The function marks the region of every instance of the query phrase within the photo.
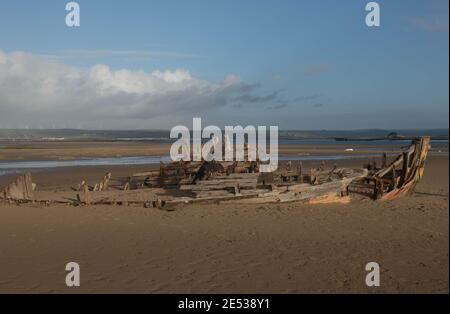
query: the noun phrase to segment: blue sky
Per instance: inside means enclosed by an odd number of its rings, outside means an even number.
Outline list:
[[[16,87],[19,80],[21,88],[0,88],[0,127],[39,127],[160,128],[170,128],[178,123],[189,124],[193,116],[200,116],[208,123],[220,125],[278,125],[282,129],[429,128],[448,128],[448,67],[448,0],[378,1],[381,8],[381,27],[369,29],[365,23],[367,1],[350,0],[344,1],[235,0],[135,1],[78,0],[81,10],[81,28],[68,28],[65,24],[65,4],[69,1],[53,0],[31,1],[0,1],[0,51],[5,61],[34,74],[34,63],[39,64],[35,82],[45,78],[45,67],[51,67],[49,82],[61,81],[61,77],[76,76],[80,86],[102,84],[101,90],[80,89],[74,94],[71,83],[40,87],[25,98],[26,87],[32,85],[27,75],[20,76],[9,67],[0,78],[0,85]],[[96,108],[88,118],[72,110],[78,104],[83,108]],[[68,99],[42,93],[46,90],[63,90]],[[90,70],[98,64],[105,64],[108,70],[97,71],[93,80]],[[112,78],[119,80],[106,88],[104,80]],[[121,70],[130,71],[119,77],[114,74]],[[134,82],[143,88],[135,89],[128,85]],[[176,85],[171,85],[173,74],[177,77]],[[104,97],[105,89],[114,94]],[[61,71],[60,64],[71,68]],[[25,52],[26,56],[17,56],[17,52]],[[178,81],[186,72],[189,77]],[[51,64],[41,64],[43,58]],[[174,74],[177,69],[185,72]],[[113,98],[114,104],[107,107]]]

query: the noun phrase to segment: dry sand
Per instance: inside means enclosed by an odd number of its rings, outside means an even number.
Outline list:
[[[347,204],[308,205],[303,203],[252,205],[223,204],[189,205],[170,212],[136,206],[98,206],[86,207],[26,205],[18,206],[0,204],[0,293],[22,292],[27,293],[59,292],[66,293],[92,292],[133,293],[294,293],[337,292],[352,293],[402,292],[413,293],[449,292],[449,249],[448,156],[432,156],[427,162],[424,177],[413,196],[389,202],[357,201]],[[148,170],[145,166],[118,166],[114,167],[78,167],[41,172],[33,175],[41,194],[65,190],[84,179],[97,180],[107,171],[111,170],[116,178],[124,177],[135,171]],[[72,261],[79,262],[81,269],[81,288],[67,288],[65,284],[65,264]],[[365,286],[365,264],[372,261],[379,262],[381,269],[381,288],[369,288]],[[341,165],[361,166],[363,159],[339,161]],[[0,187],[11,177],[0,177]]]

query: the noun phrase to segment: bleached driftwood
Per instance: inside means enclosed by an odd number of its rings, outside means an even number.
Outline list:
[[[77,199],[79,203],[82,203],[88,205],[92,202],[91,201],[90,192],[88,187],[89,186],[85,185],[83,187],[83,193],[77,194]]]
[[[78,184],[77,188],[74,190],[78,191],[82,191],[84,187],[86,184],[85,180],[82,180],[80,184]]]
[[[33,193],[37,185],[32,182],[31,173],[26,173],[20,176],[19,176],[12,182],[6,187],[2,194],[3,198],[7,199],[20,200],[29,200],[33,199]]]
[[[101,182],[97,183],[93,186],[92,191],[107,191],[109,186],[110,178],[111,180],[112,175],[109,171],[103,178]],[[82,190],[84,186],[80,186],[80,190]]]

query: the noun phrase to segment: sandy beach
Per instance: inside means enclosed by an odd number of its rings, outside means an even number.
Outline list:
[[[422,293],[448,293],[449,261],[448,155],[429,157],[424,176],[413,196],[386,202],[377,202],[370,200],[355,200],[349,204],[328,204],[314,205],[303,203],[275,204],[200,204],[177,207],[175,211],[144,208],[140,206],[81,206],[28,204],[19,206],[0,203],[0,292],[51,293],[260,293],[377,293],[381,292]],[[40,195],[50,195],[56,191],[68,191],[82,180],[98,180],[106,171],[111,171],[114,179],[119,180],[133,173],[151,169],[156,166],[130,165],[124,166],[73,167],[39,171],[32,174]],[[73,261],[79,263],[81,268],[81,288],[68,288],[65,284],[65,264]],[[381,270],[381,287],[369,289],[365,284],[365,264],[374,261],[380,264]],[[359,167],[373,159],[356,158],[335,161],[340,166]],[[0,176],[0,187],[6,185],[13,175]],[[318,161],[305,162],[305,167],[317,165]],[[37,156],[32,153],[23,157],[31,159]]]
[[[288,306],[301,310],[306,306],[298,297],[303,294],[449,294],[449,0],[379,1],[132,1],[45,1],[0,0],[0,294],[156,294],[148,305],[183,311],[254,310],[282,312]],[[271,294],[288,295],[289,303]],[[167,303],[164,294],[177,294]],[[418,308],[414,302],[399,301],[406,305]],[[370,302],[361,311],[374,307]]]

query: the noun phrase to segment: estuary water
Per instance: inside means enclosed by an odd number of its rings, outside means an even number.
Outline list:
[[[139,156],[135,157],[119,157],[79,159],[75,160],[61,160],[47,161],[43,160],[35,161],[16,161],[0,162],[0,175],[38,171],[49,169],[68,167],[91,166],[109,166],[132,165],[147,165],[158,164],[161,162],[170,162],[170,156]],[[293,161],[304,161],[321,160],[325,161],[358,158],[378,157],[380,154],[360,154],[358,155],[320,155],[284,156],[279,156],[280,161],[292,160]]]
[[[70,160],[59,160],[17,161],[0,161],[0,176],[8,174],[38,171],[48,169],[67,167],[92,166],[109,166],[132,165],[147,165],[158,164],[161,162],[170,162],[170,156],[137,156],[135,157],[118,157],[96,158],[86,158]],[[286,160],[299,161],[324,160],[325,161],[346,159],[379,157],[381,152],[386,152],[390,155],[396,155],[401,147],[408,147],[412,141],[347,141],[339,142],[332,140],[280,140],[280,145],[293,145],[324,146],[328,145],[341,146],[343,151],[347,150],[356,151],[360,149],[372,152],[369,154],[345,154],[323,155],[307,155],[279,156],[280,161]],[[439,152],[448,152],[448,139],[441,141],[431,141],[431,148],[430,153]],[[360,147],[367,145],[372,147]]]

